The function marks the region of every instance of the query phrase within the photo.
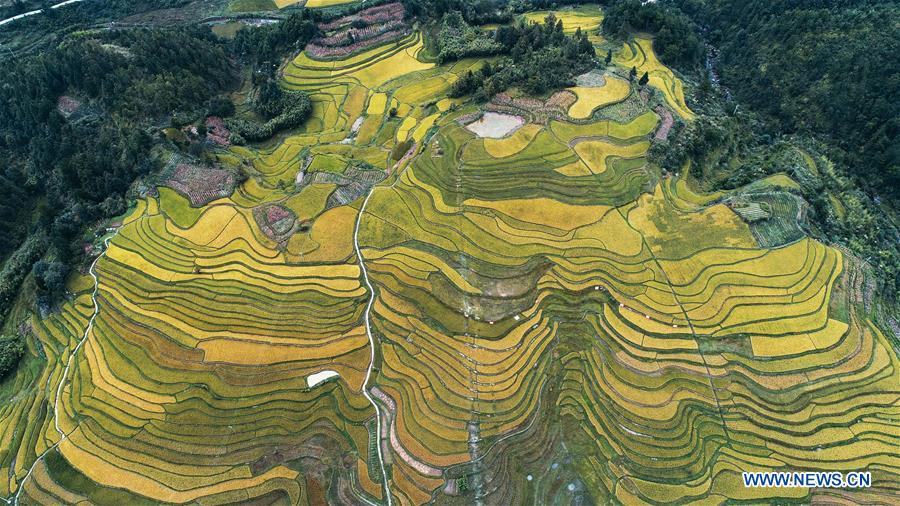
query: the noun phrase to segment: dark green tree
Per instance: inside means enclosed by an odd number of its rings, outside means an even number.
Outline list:
[[[16,368],[25,351],[25,347],[23,341],[17,336],[0,336],[0,379],[2,379]]]
[[[234,103],[226,96],[216,96],[209,100],[206,113],[210,116],[229,117],[235,114],[235,110]]]
[[[284,108],[283,92],[281,88],[274,79],[265,77],[262,83],[261,83],[253,105],[255,110],[266,119],[270,119],[276,116],[282,112]]]
[[[653,46],[661,60],[666,64],[691,69],[701,60],[704,52],[704,45],[694,25],[689,18],[670,2],[645,2],[638,0],[615,0],[606,12],[602,26],[604,34],[608,37],[624,39],[634,32],[648,32],[654,35]],[[683,2],[698,2],[703,0],[679,0]]]
[[[499,27],[494,33],[493,40],[498,46],[498,52],[502,55],[492,67],[490,75],[465,75],[455,82],[450,92],[451,97],[471,95],[477,100],[485,100],[511,87],[518,87],[529,94],[538,95],[570,85],[574,76],[589,70],[598,64],[593,46],[584,31],[578,30],[568,37],[556,16],[550,13],[542,23],[521,23]]]
[[[704,69],[701,75],[699,84],[697,90],[697,95],[699,99],[705,99],[709,97],[712,92],[712,84],[709,71]]]
[[[69,271],[69,267],[64,263],[41,260],[34,264],[33,272],[38,289],[40,293],[54,299],[61,297],[65,290],[65,284]]]

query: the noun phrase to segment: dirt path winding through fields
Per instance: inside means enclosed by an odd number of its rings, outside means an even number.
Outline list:
[[[372,334],[370,313],[375,301],[375,292],[368,275],[364,259],[359,244],[359,233],[360,225],[370,199],[379,187],[374,185],[368,192],[358,213],[353,233],[353,243],[363,280],[370,295],[364,314],[365,327],[371,350],[370,361],[362,387],[363,394],[376,410],[376,433],[377,443],[376,447],[382,476],[387,506],[392,506],[392,500],[389,483],[384,465],[384,458],[382,452],[382,420],[380,407],[371,395],[368,387],[375,360],[375,342]],[[415,143],[403,158],[391,167],[388,171],[389,175],[404,168],[409,166],[409,162],[418,154],[419,144]],[[400,180],[398,176],[387,188],[393,187]]]
[[[373,398],[368,387],[375,361],[375,344],[371,329],[370,313],[375,300],[375,292],[368,275],[363,256],[360,249],[358,236],[361,221],[368,203],[377,187],[373,187],[367,194],[358,214],[353,235],[353,243],[364,282],[370,294],[364,315],[365,326],[371,352],[370,361],[362,387],[363,394],[376,410],[376,448],[383,481],[383,487],[387,505],[392,506],[392,500],[388,480],[384,465],[384,458],[382,454],[382,419],[380,407]]]
[[[29,470],[18,485],[16,492],[12,499],[4,499],[5,503],[17,506],[19,502],[19,497],[27,481],[32,474],[35,467],[48,453],[58,447],[69,435],[61,430],[58,422],[59,400],[71,367],[78,352],[89,336],[99,312],[99,304],[97,297],[99,290],[99,280],[95,268],[100,259],[107,253],[110,241],[118,232],[118,228],[113,234],[104,240],[104,250],[92,263],[88,271],[93,280],[93,289],[91,296],[94,309],[81,339],[70,355],[57,387],[54,402],[53,420],[56,431],[60,434],[60,439],[41,453],[35,460]]]
[[[56,396],[54,402],[54,424],[56,429],[60,436],[60,442],[66,438],[67,434],[63,432],[58,423],[59,400],[70,369],[76,355],[87,339],[93,327],[95,320],[99,313],[99,304],[97,300],[97,296],[99,291],[99,279],[95,270],[96,265],[101,258],[108,252],[109,242],[115,235],[116,231],[113,235],[104,240],[104,250],[92,263],[89,269],[89,273],[93,280],[94,287],[91,296],[94,309],[82,338],[72,352],[58,384]]]

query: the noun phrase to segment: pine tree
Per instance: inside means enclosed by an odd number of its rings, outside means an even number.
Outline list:
[[[648,73],[646,71],[641,77],[638,83],[640,86],[644,86],[648,83],[649,79]]]
[[[630,71],[629,76],[629,81],[632,83],[637,75],[637,70],[635,66],[633,66]]]
[[[612,53],[611,49],[609,50],[608,51],[605,60],[605,64],[608,65],[611,63],[612,59]]]
[[[595,53],[593,46],[589,40],[586,35],[585,35],[576,40],[579,40],[578,45],[579,54],[592,55],[592,57]]]

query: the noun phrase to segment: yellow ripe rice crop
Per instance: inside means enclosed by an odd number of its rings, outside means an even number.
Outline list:
[[[610,209],[608,206],[582,206],[570,205],[548,199],[512,200],[489,202],[472,199],[464,202],[464,206],[471,206],[492,209],[521,221],[564,230],[571,230],[600,221]]]
[[[180,490],[168,487],[150,478],[93,454],[78,446],[72,441],[79,438],[75,435],[62,441],[59,447],[62,454],[71,462],[84,471],[86,476],[99,483],[114,486],[127,482],[131,490],[144,496],[155,497],[167,502],[188,502],[200,497],[231,490],[238,490],[259,484],[276,477],[295,478],[298,473],[282,466],[277,467],[260,476],[251,477],[248,470],[240,477],[218,476],[219,481],[204,485],[197,480],[194,487]]]
[[[319,216],[313,224],[310,237],[318,246],[316,250],[303,256],[306,262],[333,262],[345,259],[353,255],[352,233],[357,213],[353,208],[345,207],[339,207],[330,210]]]
[[[414,81],[397,89],[394,93],[394,97],[401,102],[414,105],[421,105],[445,95],[449,91],[452,81],[456,80],[454,75],[441,74],[436,76],[421,80]]]
[[[418,125],[412,133],[412,137],[415,142],[419,142],[423,141],[425,136],[428,131],[434,124],[440,115],[440,113],[435,113],[423,119]]]
[[[314,8],[327,7],[355,2],[356,0],[306,0],[305,7],[310,8]],[[298,2],[301,0],[276,0],[278,7],[281,8]]]
[[[416,119],[412,117],[406,117],[402,122],[397,132],[397,138],[398,142],[406,141],[409,136],[410,131],[414,128],[417,123]]]
[[[387,95],[384,93],[375,93],[371,95],[367,109],[367,114],[372,115],[376,115],[381,114],[385,112],[385,108],[387,101]]]
[[[517,130],[507,138],[495,139],[484,139],[484,148],[487,153],[496,158],[501,158],[511,156],[525,149],[529,144],[541,130],[540,125],[528,124]]]
[[[576,119],[588,119],[595,109],[624,100],[630,92],[631,86],[627,81],[609,76],[605,76],[605,84],[600,87],[577,87],[569,89],[578,97],[576,102],[570,107],[568,112],[570,116]]]
[[[433,68],[434,64],[420,62],[417,57],[424,47],[424,43],[420,40],[413,46],[405,49],[390,57],[364,67],[348,75],[370,90],[374,89],[398,77],[417,71]]]
[[[204,352],[204,360],[211,363],[224,363],[256,366],[286,362],[320,360],[336,357],[363,347],[367,344],[366,335],[357,330],[354,334],[342,337],[335,342],[328,342],[318,346],[310,346],[306,343],[296,343],[296,345],[229,339],[210,339],[204,340],[198,344],[198,348]]]
[[[620,158],[631,159],[644,157],[649,149],[650,143],[647,141],[638,142],[633,144],[621,145],[603,141],[586,141],[576,144],[575,150],[593,174],[603,174],[607,169],[607,160],[613,157]]]
[[[627,215],[628,222],[641,232],[655,254],[666,257],[677,258],[687,256],[703,249],[724,246],[739,248],[756,248],[756,242],[746,223],[737,216],[730,208],[721,204],[690,212],[684,212],[673,207],[663,194],[663,189],[660,184],[654,194],[641,197]]]
[[[563,23],[563,28],[566,33],[573,33],[580,28],[584,32],[592,32],[598,29],[603,20],[603,14],[597,5],[587,5],[572,9],[568,9],[552,11],[555,17]],[[551,11],[537,11],[525,14],[524,19],[528,22],[543,23]]]
[[[828,348],[837,342],[847,330],[848,324],[834,320],[829,320],[824,329],[806,334],[806,333],[778,337],[758,335],[750,336],[754,356],[767,357],[791,355],[798,355],[812,350]]]
[[[639,75],[648,72],[649,84],[661,92],[669,106],[684,120],[694,120],[695,114],[687,107],[684,95],[684,87],[682,81],[675,76],[671,70],[659,62],[654,51],[652,38],[636,37],[633,43],[627,41],[622,49],[614,55],[614,63],[628,69],[636,67]]]

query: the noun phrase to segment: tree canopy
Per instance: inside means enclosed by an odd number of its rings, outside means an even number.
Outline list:
[[[34,265],[38,289],[49,296],[60,294],[69,266],[84,254],[77,243],[87,224],[101,218],[114,216],[125,211],[124,193],[137,177],[152,170],[150,150],[159,139],[148,125],[166,121],[175,113],[199,109],[233,80],[234,72],[225,51],[208,30],[197,27],[111,31],[70,39],[52,50],[35,53],[11,62],[0,77],[0,189],[6,197],[0,207],[0,257],[7,259],[2,285],[18,286],[31,267],[49,249],[48,259]],[[0,316],[4,316],[10,300],[3,299]],[[27,237],[44,237],[35,243]]]
[[[470,72],[454,84],[450,96],[461,96],[474,93],[479,99],[486,99],[511,87],[518,87],[529,94],[541,94],[569,85],[575,75],[586,71],[597,64],[593,47],[587,38],[587,34],[579,31],[570,37],[564,34],[562,23],[551,13],[542,24],[534,23],[500,27],[495,31],[493,39],[505,57],[494,66],[485,66],[477,74]]]
[[[633,32],[648,32],[654,35],[654,48],[662,61],[669,65],[691,69],[699,63],[704,53],[704,45],[692,21],[679,10],[664,4],[643,2],[639,0],[616,0],[606,10],[602,25],[604,33],[615,38],[625,38]]]

